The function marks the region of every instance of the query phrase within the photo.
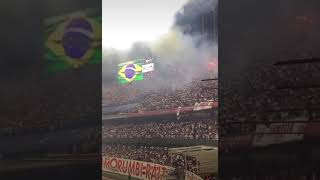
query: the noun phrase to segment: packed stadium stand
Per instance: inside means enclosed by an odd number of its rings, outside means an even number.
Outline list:
[[[124,102],[129,100],[132,104],[136,104],[139,108],[129,111],[125,108],[118,108],[118,112],[112,110],[105,104],[103,111],[104,117],[102,129],[103,145],[103,156],[151,163],[173,168],[175,169],[172,175],[175,179],[184,178],[187,171],[206,179],[214,179],[217,173],[216,169],[207,169],[209,163],[212,166],[217,163],[217,159],[209,159],[214,156],[214,151],[210,151],[202,148],[194,149],[190,148],[198,145],[207,146],[211,149],[217,145],[218,138],[217,121],[217,93],[214,87],[218,84],[215,82],[202,82],[199,77],[198,81],[193,81],[189,84],[179,89],[165,88],[160,90],[145,92],[145,97],[135,95],[135,99],[125,98]],[[122,90],[114,90],[115,95],[109,91],[107,97],[118,98],[124,98],[116,94]],[[185,146],[187,150],[183,151],[173,150],[176,148],[181,148]],[[202,102],[207,102],[198,106],[197,104]],[[124,107],[122,104],[117,105]],[[115,104],[110,104],[114,107]]]
[[[141,89],[140,85],[147,82],[125,85],[118,85],[116,84],[104,90],[103,95],[104,107],[105,107],[104,111],[108,113],[121,111],[123,109],[129,112],[148,111],[163,110],[170,109],[174,109],[180,107],[189,107],[194,105],[194,103],[199,102],[210,100],[216,100],[218,95],[217,89],[214,90],[213,87],[217,86],[217,82],[214,81],[205,83],[200,81],[201,79],[199,77],[186,84],[181,87],[173,88],[169,84],[168,87],[164,86],[158,89],[151,89],[145,88]],[[208,77],[207,75],[202,77]]]

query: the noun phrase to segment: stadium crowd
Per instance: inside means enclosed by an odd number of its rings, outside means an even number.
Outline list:
[[[213,100],[217,99],[218,93],[216,88],[218,83],[215,81],[210,81],[204,82],[198,78],[180,87],[164,86],[160,88],[155,88],[151,89],[139,87],[139,82],[135,82],[135,84],[119,85],[115,85],[105,89],[103,95],[103,99],[106,107],[110,107],[121,106],[129,104],[137,103],[139,104],[135,107],[128,112],[149,111],[163,110],[170,109],[174,109],[180,107],[188,107],[192,106],[197,102],[203,102],[209,100]]]
[[[217,92],[214,90],[215,84],[211,82],[201,82],[194,80],[189,84],[181,88],[176,89],[168,88],[164,88],[151,93],[142,100],[141,105],[141,111],[150,111],[164,109],[172,109],[180,107],[188,107],[193,106],[197,102],[202,102],[215,99],[217,96]]]
[[[188,121],[178,121],[162,122],[148,122],[136,124],[115,125],[109,126],[103,126],[102,130],[103,132],[103,138],[150,138],[173,139],[180,139],[203,140],[217,140],[217,126],[216,122],[211,119],[202,119],[204,120]]]

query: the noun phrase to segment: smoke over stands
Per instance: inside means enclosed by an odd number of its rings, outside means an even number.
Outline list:
[[[218,51],[215,32],[217,23],[216,18],[217,0],[201,0],[199,1],[191,0],[179,11],[176,13],[174,21],[171,28],[167,34],[152,42],[137,42],[127,51],[123,51],[108,49],[104,49],[103,66],[103,85],[105,88],[111,86],[111,84],[116,83],[117,73],[117,64],[131,60],[153,57],[155,65],[155,73],[150,81],[144,80],[141,82],[134,82],[139,84],[140,87],[157,88],[166,85],[179,86],[189,82],[195,77],[204,71],[211,71],[208,73],[211,73],[208,78],[215,77],[217,74],[217,68],[213,70],[207,67],[212,63],[217,64]]]

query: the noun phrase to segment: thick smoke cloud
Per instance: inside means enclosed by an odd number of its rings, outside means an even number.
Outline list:
[[[177,12],[176,18],[171,30],[165,35],[153,43],[138,42],[133,45],[129,51],[118,51],[110,49],[105,49],[103,56],[103,84],[104,88],[112,86],[111,83],[116,83],[117,71],[117,64],[134,59],[148,58],[150,57],[154,58],[156,73],[150,81],[144,79],[143,83],[139,83],[139,86],[145,88],[156,88],[170,85],[171,87],[181,86],[196,77],[203,72],[208,71],[207,78],[217,77],[217,66],[215,71],[209,71],[207,65],[211,62],[217,63],[218,52],[217,43],[211,39],[207,40],[203,40],[203,35],[198,33],[185,33],[183,27],[188,23],[198,27],[196,20],[198,16],[213,11],[217,5],[216,0],[200,0],[200,2],[192,0],[185,6],[184,11]],[[214,23],[213,19],[210,23]]]
[[[207,66],[209,62],[214,60],[217,56],[217,47],[210,43],[204,42],[199,46],[196,45],[194,39],[197,37],[187,36],[178,31],[173,31],[162,39],[161,39],[151,47],[154,54],[154,58],[160,60],[158,66],[164,73],[159,73],[158,77],[166,81],[164,82],[171,82],[167,80],[171,80],[172,84],[176,86],[185,82],[189,82],[195,77],[207,70]],[[213,71],[210,75],[214,76]]]
[[[176,14],[174,27],[175,26],[182,32],[186,34],[199,35],[208,35],[202,38],[203,39],[210,39],[214,41],[218,40],[214,36],[218,35],[217,34],[217,15],[218,5],[217,7],[218,0],[191,0]]]
[[[198,18],[199,16],[200,15],[211,12],[216,10],[217,5],[218,1],[216,0],[191,0],[183,7],[181,11],[176,14],[176,23],[179,24],[181,23],[190,21],[191,18],[193,20]]]

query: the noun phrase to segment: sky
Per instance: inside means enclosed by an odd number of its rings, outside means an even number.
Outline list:
[[[168,32],[174,21],[174,14],[189,0],[103,0],[102,13],[103,11],[103,48],[112,48],[118,50],[128,50],[136,42],[152,42]]]

